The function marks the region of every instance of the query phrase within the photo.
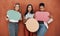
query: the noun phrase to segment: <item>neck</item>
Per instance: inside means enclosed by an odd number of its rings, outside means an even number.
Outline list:
[[[14,10],[17,11],[19,10]]]
[[[30,13],[32,11],[27,11]]]
[[[39,10],[42,12],[44,12],[44,10]]]

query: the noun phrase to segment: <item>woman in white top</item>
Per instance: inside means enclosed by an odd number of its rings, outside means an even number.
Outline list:
[[[17,36],[18,28],[18,24],[19,20],[22,20],[21,13],[19,9],[20,9],[20,4],[18,3],[16,3],[13,10],[11,10],[7,11],[7,18],[6,18],[9,22],[8,26],[9,24],[8,28],[9,26],[9,32],[10,36]]]
[[[25,21],[24,22],[28,20],[29,18],[33,18],[34,15],[33,10],[33,6],[30,4],[28,4],[26,10],[26,12],[24,16]],[[31,36],[29,34],[31,33],[26,29],[25,30],[28,34],[28,36]]]

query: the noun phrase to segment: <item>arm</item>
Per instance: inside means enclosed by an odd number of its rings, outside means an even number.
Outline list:
[[[8,14],[5,18],[7,21],[9,16],[8,17]]]
[[[47,23],[50,24],[52,21],[53,23],[53,16],[50,16],[50,18]]]
[[[22,14],[20,19],[21,21],[22,19]]]
[[[27,18],[24,18],[24,23],[26,23],[26,21],[30,18],[25,19]]]

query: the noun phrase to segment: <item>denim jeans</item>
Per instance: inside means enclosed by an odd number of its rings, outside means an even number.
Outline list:
[[[9,32],[10,36],[17,36],[18,30],[18,23],[14,22],[9,22],[8,26],[9,24],[8,28],[9,26]]]
[[[37,32],[37,36],[44,36],[47,30],[46,26],[43,24],[39,24],[39,30]]]

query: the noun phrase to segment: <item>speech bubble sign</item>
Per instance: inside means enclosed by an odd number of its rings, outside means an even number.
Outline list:
[[[13,10],[9,10],[7,13],[9,21],[10,19],[15,20],[20,20],[21,16],[22,15],[18,12]]]
[[[27,20],[25,24],[26,24],[27,30],[31,32],[36,32],[39,28],[39,24],[36,19],[31,18]]]
[[[35,13],[35,19],[38,21],[43,21],[47,22],[49,19],[49,13],[47,12],[39,12],[39,11]]]

